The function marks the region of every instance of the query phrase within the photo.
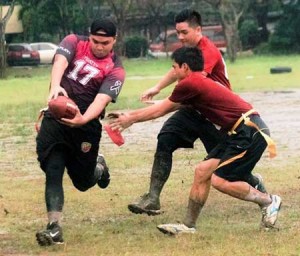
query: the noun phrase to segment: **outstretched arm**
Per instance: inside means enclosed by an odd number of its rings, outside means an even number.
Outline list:
[[[152,98],[156,95],[160,93],[160,91],[173,83],[177,80],[173,69],[172,69],[168,71],[168,72],[157,84],[144,92],[141,96],[141,101],[147,101],[152,100]]]
[[[113,119],[110,121],[110,125],[113,130],[117,130],[122,131],[127,128],[131,126],[133,124],[139,122],[143,122],[157,118],[163,116],[168,113],[177,110],[180,106],[180,104],[178,103],[173,102],[168,99],[165,99],[160,102],[156,104],[143,108],[135,110],[125,113],[112,113],[108,115],[108,117]]]

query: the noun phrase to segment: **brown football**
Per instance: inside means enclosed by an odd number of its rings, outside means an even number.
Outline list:
[[[75,117],[76,113],[77,106],[75,102],[71,99],[65,96],[59,96],[55,99],[53,99],[48,102],[48,107],[49,111],[53,116],[54,118],[59,119],[63,118],[72,119]]]

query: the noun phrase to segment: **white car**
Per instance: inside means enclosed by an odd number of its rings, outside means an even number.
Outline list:
[[[38,42],[36,43],[32,43],[29,45],[33,48],[31,49],[38,51],[40,56],[40,64],[52,64],[52,61],[58,47],[57,45],[49,42]]]

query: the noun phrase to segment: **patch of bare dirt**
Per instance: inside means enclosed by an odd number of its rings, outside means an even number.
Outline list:
[[[277,151],[278,155],[276,159],[279,161],[287,157],[295,157],[300,155],[300,145],[299,141],[300,135],[300,116],[299,112],[300,106],[300,90],[294,89],[296,90],[267,92],[259,92],[239,93],[240,96],[252,104],[255,109],[259,112],[263,119],[270,128],[272,137],[275,141],[277,145]],[[155,151],[156,141],[156,137],[163,123],[168,117],[169,115],[157,119],[142,123],[136,123],[128,129],[123,132],[125,139],[125,145],[121,147],[129,148],[134,147],[138,147],[140,151]],[[108,152],[116,150],[115,146],[111,147],[111,142],[104,131],[102,141],[102,147],[104,147],[104,151]]]

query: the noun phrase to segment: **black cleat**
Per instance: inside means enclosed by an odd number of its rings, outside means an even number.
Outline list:
[[[49,246],[57,244],[62,244],[64,243],[62,229],[58,224],[57,222],[53,222],[47,224],[46,230],[40,231],[36,233],[36,237],[37,241],[40,246]]]
[[[100,188],[105,189],[110,183],[110,178],[109,169],[106,164],[104,157],[102,154],[99,154],[97,160],[96,168],[99,173],[100,173],[100,177],[97,183]]]

